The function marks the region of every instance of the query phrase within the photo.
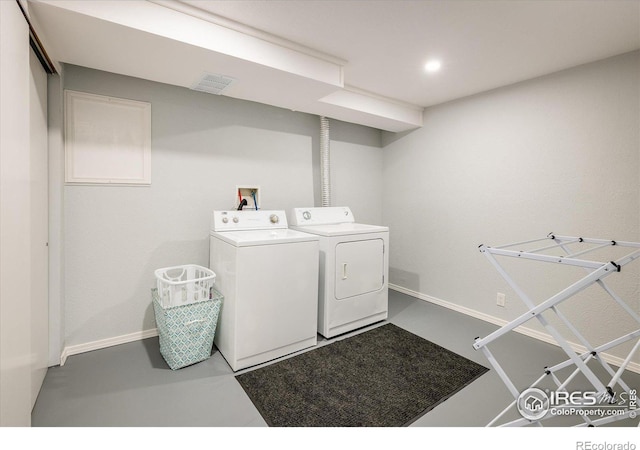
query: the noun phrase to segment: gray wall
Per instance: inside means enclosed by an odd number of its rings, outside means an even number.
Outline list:
[[[64,89],[152,102],[152,185],[148,187],[86,186],[68,185],[64,187],[64,334],[67,347],[139,332],[155,327],[150,300],[150,289],[154,284],[153,271],[158,268],[187,263],[208,265],[208,242],[211,210],[234,208],[236,185],[255,184],[261,187],[261,209],[282,209],[319,204],[319,118],[315,116],[133,78],[67,65],[64,80]],[[336,201],[350,203],[357,217],[380,223],[382,215],[380,199],[382,171],[381,133],[377,130],[331,120],[333,162],[336,178],[333,195]],[[342,176],[348,170],[353,180]]]
[[[526,309],[477,249],[478,244],[496,245],[555,233],[640,241],[639,87],[640,53],[635,52],[426,109],[424,128],[401,134],[386,133],[331,120],[333,204],[351,206],[359,222],[387,224],[391,230],[390,259],[391,282],[419,296],[445,302],[453,307],[490,320],[512,320]],[[155,327],[148,298],[155,268],[184,263],[208,264],[209,211],[231,208],[236,184],[260,184],[264,208],[285,209],[319,203],[319,119],[309,115],[68,65],[66,66],[64,88],[152,102],[152,185],[148,187],[64,186],[63,292],[64,332],[67,347],[138,332]],[[562,308],[594,344],[606,341],[633,327],[633,323],[594,288]],[[505,261],[505,266],[537,302],[582,276],[582,271]],[[638,312],[638,263],[612,281],[612,285]],[[497,291],[507,293],[507,308],[495,306]],[[534,332],[545,332],[536,323],[527,323]],[[609,353],[623,356],[628,346]]]
[[[633,241],[640,240],[639,126],[640,122],[640,53],[634,52],[426,109],[424,128],[400,135],[383,134],[384,156],[383,222],[390,227],[390,282],[426,297],[433,297],[480,316],[510,321],[527,310],[477,248],[479,244],[496,245],[544,237],[549,233]],[[566,303],[562,308],[592,343],[602,343],[634,329],[634,323],[594,287],[577,300]],[[581,271],[511,260],[503,263],[538,303],[585,274]],[[613,284],[638,312],[638,262],[627,267]],[[507,293],[507,308],[496,307],[496,292]],[[532,320],[526,327],[542,331]]]

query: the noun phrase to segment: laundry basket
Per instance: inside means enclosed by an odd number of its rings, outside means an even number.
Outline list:
[[[211,298],[193,303],[169,307],[162,307],[157,289],[152,290],[153,305],[159,338],[160,352],[170,368],[174,370],[203,361],[210,357],[219,315],[223,299],[222,295],[212,287],[211,291]]]
[[[210,299],[210,292],[216,277],[215,273],[208,268],[193,264],[189,264],[158,269],[155,272],[158,293],[160,304],[164,307],[178,306]]]

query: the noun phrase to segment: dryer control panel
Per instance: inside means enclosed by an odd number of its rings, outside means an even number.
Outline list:
[[[211,230],[220,232],[223,231],[244,231],[257,230],[284,229],[288,228],[287,219],[284,211],[280,210],[275,210],[271,211],[265,210],[245,210],[231,210],[229,211],[213,211],[212,217]]]
[[[291,225],[296,226],[323,225],[346,223],[354,223],[355,220],[349,207],[311,207],[309,208],[294,208],[291,212],[290,217]]]

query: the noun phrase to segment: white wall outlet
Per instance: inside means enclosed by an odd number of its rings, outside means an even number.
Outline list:
[[[498,292],[497,295],[497,306],[504,307],[505,307],[506,301],[506,295],[503,293]]]

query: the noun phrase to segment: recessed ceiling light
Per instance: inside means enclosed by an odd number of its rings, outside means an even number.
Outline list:
[[[429,60],[425,65],[425,70],[428,72],[437,72],[441,67],[441,62],[438,60]]]

